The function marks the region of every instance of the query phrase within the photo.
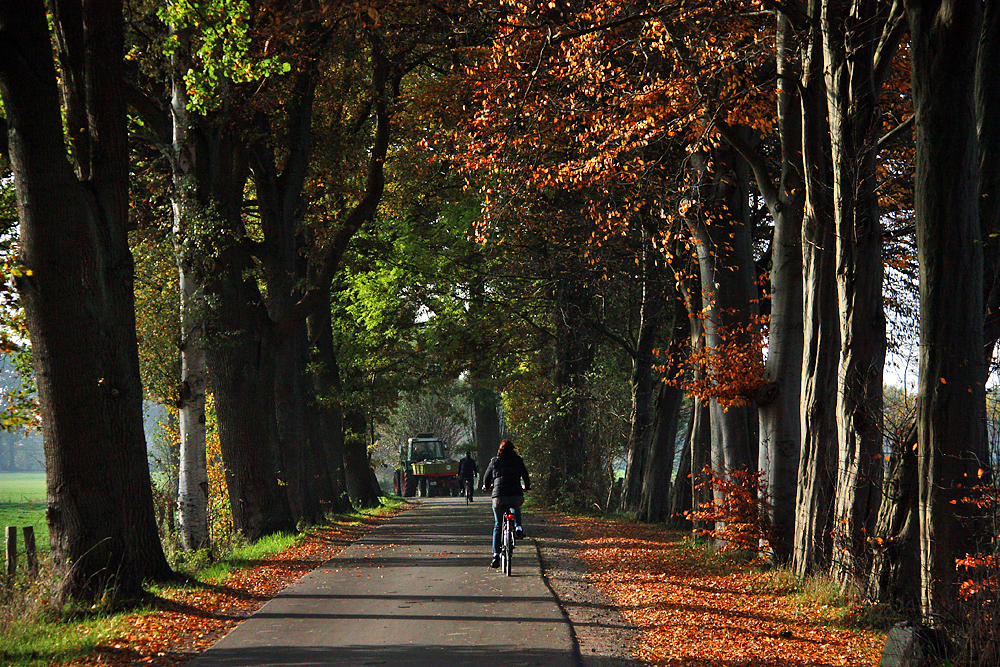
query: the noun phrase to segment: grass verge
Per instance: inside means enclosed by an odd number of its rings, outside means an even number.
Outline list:
[[[183,563],[175,566],[182,580],[154,585],[148,588],[153,598],[148,607],[110,614],[93,609],[85,614],[60,612],[51,608],[46,595],[52,584],[51,574],[44,574],[38,583],[16,582],[13,595],[0,598],[0,665],[14,667],[39,667],[43,665],[116,665],[157,658],[159,664],[169,664],[171,652],[165,648],[171,637],[183,639],[186,634],[207,638],[185,648],[184,659],[211,644],[210,632],[217,630],[168,627],[161,618],[162,607],[171,609],[171,616],[178,616],[176,604],[194,607],[211,594],[245,588],[257,606],[284,586],[325,560],[322,549],[311,563],[307,542],[322,541],[321,549],[339,548],[351,542],[387,515],[394,514],[408,503],[402,498],[387,497],[380,508],[329,517],[325,524],[308,529],[300,534],[278,534],[266,537],[251,545],[243,545],[213,561],[207,551],[186,555]],[[241,575],[252,571],[267,572],[263,579],[268,588],[261,587],[260,577],[249,576],[255,588],[239,582]],[[251,614],[254,608],[226,608],[236,616]],[[321,540],[312,540],[316,534],[324,534]],[[224,634],[227,626],[211,637]],[[213,612],[217,609],[209,606],[204,612]],[[143,634],[163,635],[153,638]],[[224,604],[236,604],[231,599]]]

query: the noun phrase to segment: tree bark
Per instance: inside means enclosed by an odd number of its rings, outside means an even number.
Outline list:
[[[39,0],[0,4],[0,88],[8,124],[10,156],[17,192],[23,274],[17,281],[27,319],[40,406],[47,463],[48,517],[54,566],[58,579],[56,601],[140,598],[142,579],[163,579],[172,576],[157,535],[143,429],[133,289],[133,264],[127,241],[128,165],[125,106],[122,93],[123,23],[121,3],[109,2],[86,7],[57,1],[51,3],[72,159],[69,164],[45,7]]]
[[[696,247],[701,285],[702,318],[704,323],[705,345],[723,363],[728,344],[749,344],[755,331],[756,299],[754,263],[752,258],[747,197],[749,176],[747,164],[731,146],[722,146],[706,151],[700,151],[691,156],[696,169],[692,200],[699,205],[687,219]],[[750,440],[748,409],[744,404],[725,407],[713,399],[710,403],[714,458],[713,467],[717,472],[754,468],[756,461]]]
[[[669,504],[678,426],[678,415],[683,393],[678,387],[661,383],[655,403],[649,454],[646,463],[639,504],[637,508],[637,517],[640,521],[653,522],[665,521],[669,516]]]
[[[251,542],[271,533],[295,530],[286,494],[279,488],[277,440],[274,399],[274,352],[273,326],[265,311],[257,285],[242,251],[230,248],[223,250],[218,259],[219,269],[207,278],[206,291],[209,296],[207,334],[210,342],[207,357],[215,398],[220,441],[235,529]]]
[[[830,538],[836,469],[836,406],[837,368],[840,346],[836,291],[835,234],[833,222],[831,193],[830,138],[827,116],[821,33],[819,29],[820,0],[809,0],[806,4],[810,27],[803,41],[800,89],[802,106],[803,152],[806,199],[802,224],[804,349],[802,371],[800,417],[801,438],[793,552],[793,569],[800,576],[825,569],[829,565],[832,547]]]
[[[881,124],[877,93],[881,85],[879,70],[894,53],[899,36],[880,41],[879,32],[889,19],[875,1],[829,0],[823,4],[821,20],[831,142],[834,223],[836,230],[838,305],[841,325],[841,349],[837,397],[838,465],[833,538],[834,575],[845,588],[860,582],[870,569],[870,553],[866,538],[872,534],[879,504],[883,471],[882,448],[882,389],[886,342],[882,290],[883,279],[881,226],[876,191],[876,152]]]
[[[974,92],[977,48],[982,18],[982,3],[941,0],[907,0],[906,9],[911,31],[911,71],[916,119],[917,163],[915,182],[915,206],[920,267],[921,329],[918,436],[922,589],[922,609],[926,622],[939,623],[951,620],[958,600],[956,558],[978,551],[984,537],[981,512],[963,500],[979,479],[979,470],[987,468],[983,355],[983,259],[979,213],[979,160]]]
[[[867,598],[871,601],[887,605],[909,617],[920,608],[919,582],[920,577],[919,488],[916,411],[904,430],[895,441],[883,487],[883,497],[873,538],[873,563]]]
[[[991,0],[984,3],[982,24],[976,68],[976,112],[978,136],[980,185],[979,190],[981,238],[984,256],[984,375],[982,381],[986,383],[997,343],[1000,338],[1000,124],[995,121],[1000,105],[1000,88],[995,84],[1000,78],[1000,3]]]
[[[173,190],[171,199],[173,218],[171,235],[178,272],[180,305],[180,342],[181,374],[177,402],[179,418],[180,452],[177,504],[182,544],[185,549],[194,550],[210,546],[208,519],[208,482],[206,444],[206,404],[207,370],[205,347],[204,256],[198,245],[196,236],[189,231],[197,223],[201,209],[194,194],[197,187],[192,171],[193,163],[190,156],[193,149],[189,135],[191,123],[187,107],[188,100],[186,83],[181,79],[180,55],[171,58],[175,70],[172,80],[171,112],[173,135],[169,155],[171,165]],[[186,35],[182,34],[178,38],[186,41]]]
[[[474,373],[472,377],[473,389],[473,409],[475,420],[475,429],[474,434],[477,447],[477,465],[481,476],[489,462],[497,453],[499,447],[501,427],[500,416],[500,398],[496,391],[484,384],[480,375]]]
[[[325,501],[325,509],[334,513],[350,511],[351,505],[348,493],[344,467],[343,422],[340,410],[336,404],[335,397],[339,390],[340,382],[334,347],[330,310],[326,309],[308,317],[307,322],[309,339],[312,344],[311,361],[311,373],[314,399],[309,405],[311,431],[319,449],[323,452],[330,479],[332,496]],[[325,301],[330,302],[329,289]]]
[[[364,411],[359,407],[352,407],[345,410],[344,429],[344,463],[347,487],[353,506],[358,509],[381,507],[380,490],[375,481],[367,448],[367,419]]]
[[[654,386],[652,370],[654,342],[659,333],[664,299],[659,273],[657,252],[653,249],[649,231],[643,226],[641,260],[640,266],[642,294],[639,313],[639,332],[632,354],[633,367],[630,380],[631,409],[626,472],[623,486],[622,507],[625,511],[636,511],[640,504],[647,502],[644,490],[647,484],[646,463],[649,456],[662,456],[657,452],[653,452],[652,433],[652,409]]]
[[[673,485],[671,486],[666,515],[664,519],[670,526],[681,527],[688,523],[685,518],[686,513],[693,509],[692,500],[692,448],[690,444],[690,435],[692,430],[695,413],[693,407],[688,422],[688,438],[682,450]]]
[[[791,86],[779,85],[777,100],[777,113],[781,160],[778,184],[774,184],[766,164],[755,151],[746,146],[726,128],[724,134],[750,164],[760,191],[774,221],[774,232],[771,249],[770,313],[767,356],[764,371],[764,385],[756,398],[759,421],[758,470],[762,473],[769,497],[768,510],[773,528],[774,538],[771,551],[776,562],[785,563],[790,556],[794,540],[795,508],[800,441],[800,395],[803,342],[802,224],[805,198],[803,176],[801,99]],[[785,81],[798,76],[801,53],[797,53],[795,35],[790,19],[779,12],[777,16],[776,47],[778,81]]]
[[[587,408],[585,404],[585,375],[592,365],[594,351],[588,321],[591,296],[587,287],[577,280],[567,276],[556,277],[553,309],[554,331],[552,378],[554,397],[559,405],[551,426],[552,454],[546,490],[554,497],[576,507],[584,507],[596,500],[603,500],[596,492],[602,480],[595,479],[596,471],[592,469],[585,444],[587,437],[585,430]]]

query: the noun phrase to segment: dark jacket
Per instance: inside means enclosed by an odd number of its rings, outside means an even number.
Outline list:
[[[483,487],[485,488],[492,485],[492,497],[524,496],[520,479],[524,479],[524,490],[530,490],[530,478],[522,458],[514,452],[503,456],[494,457],[487,468],[483,478]]]
[[[475,460],[468,456],[461,458],[459,464],[459,476],[463,478],[473,478],[478,472],[478,467]]]

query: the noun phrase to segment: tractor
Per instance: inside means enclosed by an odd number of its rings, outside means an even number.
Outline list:
[[[430,433],[419,433],[416,437],[408,439],[407,444],[399,448],[400,463],[394,474],[393,483],[395,494],[407,497],[419,496],[426,497],[441,495],[458,496],[460,489],[458,475],[459,461],[450,456],[446,442]]]

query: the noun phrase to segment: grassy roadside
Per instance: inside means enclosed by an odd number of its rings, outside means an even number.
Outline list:
[[[54,610],[49,606],[42,586],[19,582],[18,596],[0,603],[0,664],[15,667],[36,667],[56,665],[122,665],[137,662],[153,665],[177,665],[206,647],[236,624],[235,618],[244,618],[286,586],[407,506],[401,498],[383,498],[384,507],[371,511],[330,517],[327,523],[296,535],[275,535],[236,550],[210,564],[206,558],[192,557],[178,567],[179,580],[150,587],[150,598],[144,607],[114,614],[100,609],[76,610]]]

